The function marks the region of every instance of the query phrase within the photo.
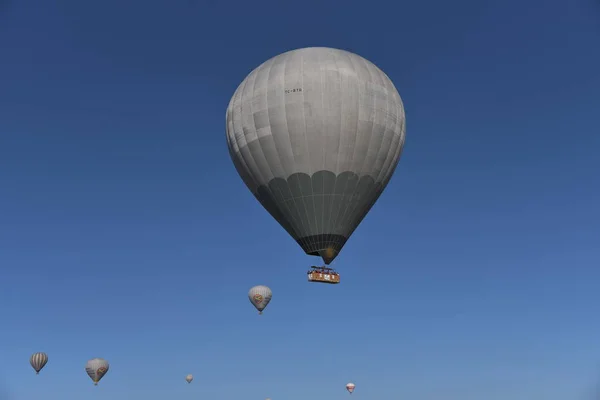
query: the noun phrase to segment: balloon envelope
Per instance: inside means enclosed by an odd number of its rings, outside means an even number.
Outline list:
[[[346,388],[349,393],[353,393],[354,389],[355,389],[355,385],[352,383],[348,383],[346,386]]]
[[[189,375],[187,375],[185,379],[188,382],[186,383],[191,383],[193,381],[193,377],[190,373]]]
[[[259,286],[255,286],[250,289],[248,296],[250,301],[260,313],[264,310],[271,300],[272,296],[272,290],[266,286],[260,285]]]
[[[105,360],[101,358],[95,358],[88,361],[85,368],[86,372],[93,381],[96,386],[100,380],[105,376],[109,369],[109,363]]]
[[[243,181],[262,205],[297,242],[308,255],[321,256],[326,264],[331,263],[388,184],[397,165],[405,142],[405,114],[401,98],[388,76],[368,60],[350,52],[328,48],[303,48],[278,55],[253,70],[238,87],[229,104],[226,114],[226,134],[229,151],[234,164]]]
[[[40,374],[39,373],[44,367],[47,363],[48,362],[48,358],[47,354],[42,352],[37,352],[39,353],[34,353],[30,358],[30,363],[33,368],[36,372],[36,374]]]

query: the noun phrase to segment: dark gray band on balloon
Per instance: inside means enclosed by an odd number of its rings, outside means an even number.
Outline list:
[[[267,186],[259,186],[255,196],[265,208],[298,243],[307,254],[321,256],[326,264],[332,263],[348,239],[378,198],[387,182],[376,182],[370,175],[360,176],[348,170],[337,175],[330,171],[318,171],[311,175],[303,173],[295,173],[286,179],[280,178],[272,179]]]

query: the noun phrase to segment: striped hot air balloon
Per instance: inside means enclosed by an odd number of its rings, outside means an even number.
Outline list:
[[[270,288],[266,286],[260,285],[259,286],[255,286],[250,289],[248,296],[250,301],[255,307],[259,312],[260,315],[262,312],[270,302],[272,297],[272,292]]]
[[[30,363],[33,368],[36,372],[36,374],[40,374],[39,373],[44,367],[47,363],[48,361],[48,357],[46,353],[40,352],[38,352],[33,354],[30,358]]]
[[[93,381],[94,385],[98,385],[98,382],[105,376],[109,369],[109,363],[105,360],[101,358],[95,358],[88,361],[85,368],[86,372]]]

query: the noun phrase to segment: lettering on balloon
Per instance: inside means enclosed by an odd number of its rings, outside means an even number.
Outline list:
[[[292,93],[302,92],[304,90],[301,88],[295,88],[291,89],[285,89],[285,93],[287,94]]]

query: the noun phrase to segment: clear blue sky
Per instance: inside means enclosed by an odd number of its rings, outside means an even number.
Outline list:
[[[600,108],[600,10],[590,2],[547,0],[297,1],[73,1],[11,0],[0,13],[0,400],[139,399],[348,399],[343,385],[352,380],[358,385],[353,399],[470,400],[570,400],[586,398],[600,373],[600,186]],[[312,45],[349,49],[371,60],[393,79],[406,105],[407,144],[395,177],[334,264],[343,276],[339,286],[308,285],[304,271],[318,259],[306,255],[250,194],[232,166],[225,143],[225,108],[238,83],[257,65],[283,51]],[[247,300],[247,290],[256,283],[271,286],[275,297],[261,317]],[[111,363],[110,371],[96,389],[83,371],[86,360],[104,357]],[[51,361],[37,378],[27,361],[34,351],[47,351]],[[187,373],[196,375],[193,385],[184,384]]]

